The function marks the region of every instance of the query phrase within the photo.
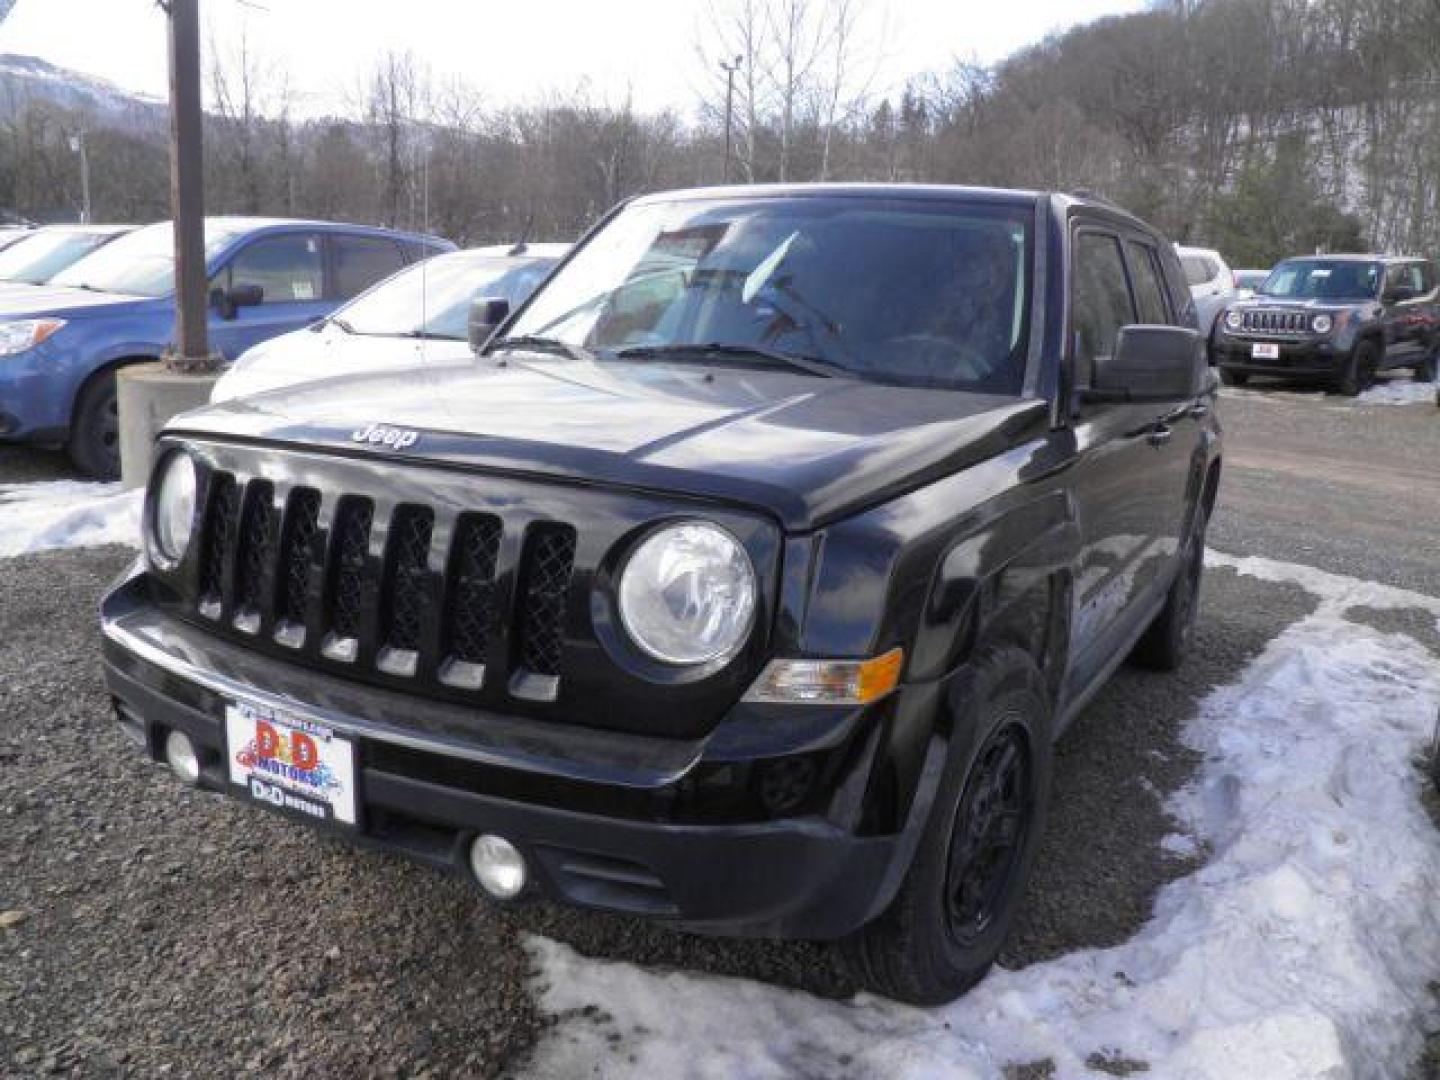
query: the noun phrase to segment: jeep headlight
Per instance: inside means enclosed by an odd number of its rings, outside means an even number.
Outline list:
[[[668,664],[691,666],[729,659],[743,646],[754,620],[757,589],[756,576],[749,555],[730,533],[715,525],[701,522],[688,522],[664,527],[645,539],[629,558],[621,574],[618,593],[620,619],[631,641],[650,657]]]
[[[1234,331],[1241,329],[1243,322],[1243,316],[1241,312],[1237,310],[1226,311],[1224,318],[1224,323],[1227,329]]]
[[[1333,320],[1331,316],[1327,314],[1315,314],[1311,320],[1311,329],[1314,333],[1323,335],[1329,333],[1333,326]]]
[[[197,485],[196,471],[191,457],[183,452],[176,452],[169,455],[158,474],[150,518],[150,533],[154,552],[169,564],[178,563],[188,548],[194,527]]]
[[[0,322],[0,356],[9,356],[19,354],[37,346],[54,334],[66,324],[64,320],[54,319],[26,319]]]

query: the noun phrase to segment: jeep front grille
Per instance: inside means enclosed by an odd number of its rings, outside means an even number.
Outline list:
[[[1309,316],[1303,312],[1256,309],[1242,311],[1242,331],[1249,333],[1260,333],[1290,335],[1302,335],[1309,331]]]
[[[504,610],[497,575],[506,530],[495,515],[404,503],[380,511],[373,499],[349,493],[332,496],[304,486],[279,494],[273,482],[219,471],[210,474],[198,556],[194,609],[207,620],[251,638],[284,647],[296,655],[397,679],[430,681],[449,690],[477,692],[487,685],[487,667],[501,641],[513,640],[515,656],[507,693],[524,701],[555,701],[565,661],[565,622],[577,547],[577,530],[567,523],[539,521],[525,527],[509,612]]]

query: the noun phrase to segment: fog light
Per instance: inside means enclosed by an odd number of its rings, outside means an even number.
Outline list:
[[[525,888],[528,876],[525,860],[520,851],[508,840],[493,834],[483,834],[475,839],[470,848],[470,863],[477,880],[486,891],[498,899],[513,899]]]
[[[165,759],[177,777],[188,785],[194,786],[198,784],[201,771],[200,759],[196,748],[189,736],[179,731],[171,731],[166,738],[164,746]]]

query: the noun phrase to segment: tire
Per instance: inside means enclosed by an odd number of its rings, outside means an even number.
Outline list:
[[[1417,363],[1413,370],[1414,381],[1425,383],[1435,383],[1437,376],[1437,367],[1440,367],[1440,343],[1436,343],[1422,360]]]
[[[1220,378],[1223,385],[1235,387],[1244,387],[1249,383],[1250,373],[1222,367],[1220,367]]]
[[[1355,397],[1372,383],[1380,362],[1380,352],[1375,342],[1370,339],[1364,339],[1356,345],[1343,371],[1336,384],[1336,389],[1342,396]]]
[[[936,1005],[955,999],[979,982],[992,966],[1006,938],[1029,876],[1048,801],[1051,759],[1049,702],[1042,677],[1031,655],[1016,646],[986,648],[953,687],[956,735],[947,766],[909,871],[894,900],[884,913],[840,943],[841,955],[857,981],[872,992],[915,1005]]]
[[[1196,518],[1182,556],[1179,569],[1171,585],[1163,608],[1138,641],[1130,657],[1137,666],[1158,671],[1175,671],[1182,665],[1193,637],[1193,629],[1199,606],[1199,592],[1203,574],[1205,539],[1208,516],[1203,506],[1197,507]]]
[[[109,371],[96,376],[84,386],[78,398],[66,447],[67,453],[75,467],[84,474],[99,479],[118,479],[120,474],[119,437],[116,380],[114,371]]]

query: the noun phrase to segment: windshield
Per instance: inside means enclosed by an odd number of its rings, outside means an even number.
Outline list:
[[[479,257],[464,252],[440,256],[403,270],[335,313],[336,320],[352,333],[388,336],[422,336],[467,340],[470,305],[475,297],[505,298],[515,308],[536,288],[554,265],[554,260],[511,258],[496,256]]]
[[[1383,273],[1380,263],[1327,259],[1288,260],[1274,268],[1258,291],[1263,295],[1287,299],[1330,299],[1349,300],[1374,298],[1378,293]]]
[[[75,232],[58,230],[39,232],[0,252],[0,281],[34,284],[41,284],[111,238],[109,234],[90,232]]]
[[[626,209],[559,271],[520,315],[507,337],[551,338],[590,350],[604,361],[628,355],[685,359],[684,346],[702,361],[722,355],[743,359],[747,349],[802,358],[870,381],[1017,394],[1023,382],[1028,317],[1031,211],[1021,207],[996,207],[967,202],[863,197],[758,198],[645,203]]]
[[[169,295],[174,289],[174,251],[171,225],[167,222],[148,226],[119,238],[76,262],[50,279],[50,284],[139,296],[156,297]],[[243,230],[220,227],[207,221],[205,228],[205,255],[207,262]]]

